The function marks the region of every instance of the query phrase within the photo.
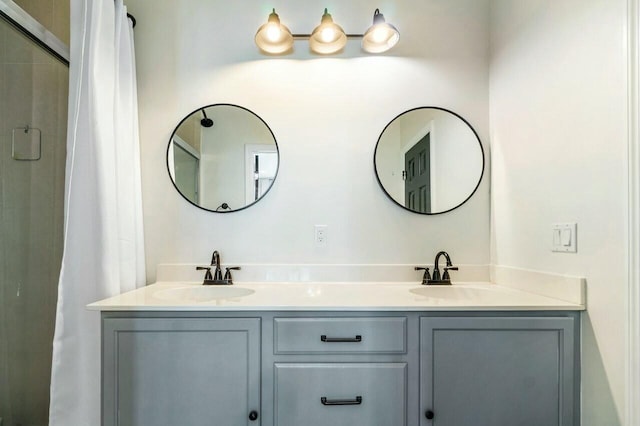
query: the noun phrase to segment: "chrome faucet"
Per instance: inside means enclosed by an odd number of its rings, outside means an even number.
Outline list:
[[[429,273],[429,269],[424,267],[415,267],[415,270],[425,270],[422,281],[422,285],[450,285],[451,281],[449,273],[449,270],[458,270],[458,267],[454,267],[452,264],[451,259],[448,253],[444,251],[439,251],[436,256],[434,263],[434,267],[432,277]],[[441,275],[439,267],[440,256],[444,256],[446,261],[446,265],[444,269],[444,273]]]
[[[197,266],[195,270],[204,270],[206,271],[203,283],[203,285],[229,285],[233,284],[231,273],[231,270],[240,270],[240,267],[227,267],[223,278],[220,256],[219,252],[217,250],[213,252],[210,266]],[[212,275],[211,269],[215,268],[215,269]]]

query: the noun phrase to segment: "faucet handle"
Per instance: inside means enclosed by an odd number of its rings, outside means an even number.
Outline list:
[[[448,271],[451,270],[455,270],[456,272],[459,268],[458,267],[450,266],[444,268],[444,272],[442,278],[443,281],[450,281],[450,276]]]
[[[198,266],[197,265],[196,270],[206,270],[205,276],[204,279],[205,281],[209,280],[209,281],[213,280],[213,278],[211,272],[211,267],[206,267]]]
[[[225,270],[224,280],[231,284],[233,283],[232,280],[231,270],[241,270],[241,267],[237,266],[238,267],[226,267]]]
[[[417,271],[422,270],[424,270],[424,272],[421,285],[426,285],[427,283],[431,278],[428,267],[419,267],[417,266],[413,269]]]

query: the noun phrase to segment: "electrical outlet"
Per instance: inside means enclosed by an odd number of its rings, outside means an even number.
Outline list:
[[[319,247],[328,245],[327,244],[328,225],[315,225],[314,229],[315,231],[315,245]]]

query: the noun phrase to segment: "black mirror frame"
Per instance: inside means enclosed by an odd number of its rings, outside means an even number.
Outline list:
[[[167,174],[173,186],[181,197],[187,201],[190,204],[200,209],[210,212],[227,214],[241,211],[254,205],[263,199],[271,190],[275,184],[278,176],[280,165],[280,151],[274,133],[267,123],[257,114],[245,107],[239,105],[227,103],[214,103],[195,109],[184,117],[173,130],[168,143],[165,156],[166,160]],[[248,112],[260,120],[265,125],[272,137],[276,148],[278,162],[273,182],[263,195],[252,203],[237,209],[219,211],[206,208],[194,203],[190,200],[180,191],[175,182],[171,177],[169,161],[169,152],[174,135],[175,136],[178,129],[189,117],[201,110],[216,106],[229,106],[239,108]]]
[[[374,152],[373,159],[373,163],[376,180],[383,191],[391,201],[405,210],[412,213],[430,216],[433,216],[450,212],[460,207],[468,201],[477,191],[483,179],[486,163],[484,149],[481,140],[476,131],[470,123],[458,114],[450,110],[441,107],[429,106],[423,106],[407,110],[399,114],[390,121],[389,121],[380,134]],[[457,117],[465,123],[471,130],[476,138],[479,145],[482,158],[482,170],[478,182],[473,190],[467,198],[457,205],[447,210],[433,213],[425,213],[412,210],[401,204],[393,198],[385,188],[380,179],[376,163],[376,157],[379,144],[383,134],[390,125],[397,119],[403,115],[410,112],[422,109],[432,109],[447,112]]]

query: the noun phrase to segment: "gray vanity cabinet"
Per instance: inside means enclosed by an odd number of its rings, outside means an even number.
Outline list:
[[[251,420],[260,410],[260,318],[120,318],[107,316],[103,320],[103,426],[209,426],[213,425],[236,426],[259,425],[261,419]]]
[[[493,426],[502,425],[535,426],[574,426],[574,404],[577,397],[574,366],[574,319],[570,317],[529,318],[525,317],[423,317],[420,321],[421,426]]]
[[[580,314],[573,312],[355,312],[308,311],[292,312],[122,312],[103,312],[102,331],[102,426],[497,426],[579,426]]]

